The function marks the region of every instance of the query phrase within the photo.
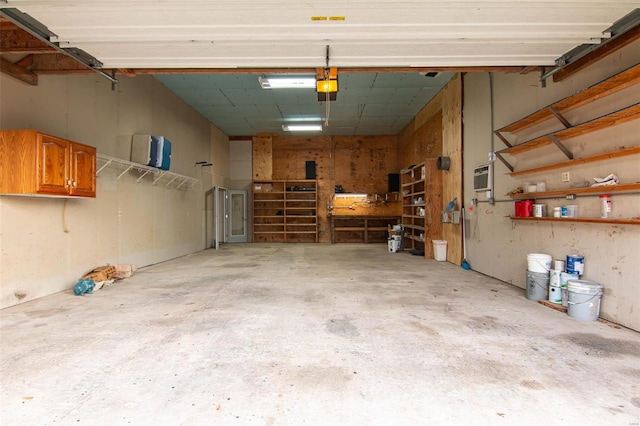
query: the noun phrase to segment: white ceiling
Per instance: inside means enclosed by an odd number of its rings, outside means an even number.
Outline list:
[[[160,81],[230,136],[246,136],[264,132],[282,133],[281,125],[289,121],[325,116],[325,103],[318,102],[314,91],[270,93],[261,90],[257,82],[258,74],[279,71],[312,73],[327,66],[326,52],[329,45],[329,65],[340,70],[340,89],[337,102],[331,102],[331,121],[323,134],[397,134],[448,80],[452,73],[442,73],[436,78],[429,79],[417,73],[427,69],[453,71],[470,67],[526,67],[553,66],[558,58],[579,45],[600,42],[609,35],[604,33],[614,22],[639,7],[640,1],[592,0],[535,1],[531,0],[415,0],[399,1],[357,0],[341,1],[171,0],[0,0],[0,8],[14,8],[31,16],[56,34],[50,39],[64,48],[76,47],[99,59],[105,69],[136,70],[156,75]],[[242,69],[246,74],[224,74],[221,69],[239,73]],[[385,75],[384,70],[394,68],[394,73]]]

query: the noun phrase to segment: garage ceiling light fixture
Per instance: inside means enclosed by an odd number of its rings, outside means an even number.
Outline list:
[[[296,88],[307,88],[311,89],[316,87],[316,80],[313,76],[305,77],[301,76],[297,77],[273,77],[259,76],[258,81],[263,89],[273,89]]]
[[[285,131],[322,131],[322,125],[320,124],[291,124],[289,125],[282,125],[282,129]]]

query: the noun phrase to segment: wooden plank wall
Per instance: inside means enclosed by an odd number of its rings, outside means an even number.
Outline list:
[[[252,172],[253,180],[272,180],[273,171],[272,170],[272,140],[271,136],[258,136],[253,138],[252,149],[253,150],[252,157]]]
[[[462,191],[462,95],[461,76],[458,74],[421,110],[407,127],[398,135],[399,161],[400,168],[442,156],[449,156],[451,160],[451,168],[447,171],[436,170],[434,178],[439,178],[432,186],[434,191],[440,191],[439,198],[434,194],[433,199],[441,202],[440,211],[444,210],[446,206],[454,197],[458,197],[458,208],[463,201]],[[443,239],[448,241],[447,254],[447,260],[455,264],[461,264],[462,258],[462,242],[461,225],[443,224],[436,223],[441,220],[438,209],[434,209],[427,212],[430,216],[427,220],[434,227],[427,233],[430,239]],[[425,257],[433,258],[432,247],[425,250]]]
[[[443,204],[447,205],[454,197],[458,199],[457,208],[463,208],[462,166],[462,78],[458,73],[443,89],[442,111],[443,125],[443,155],[451,158],[451,165],[449,170],[443,172]],[[447,254],[447,260],[452,263],[460,265],[463,257],[462,248],[462,225],[443,224],[443,239],[448,241]]]
[[[316,161],[316,177],[318,181],[319,201],[318,207],[319,237],[320,242],[330,242],[330,223],[327,216],[327,204],[333,196],[335,185],[342,185],[345,192],[350,192],[385,195],[388,188],[388,174],[399,172],[397,136],[326,136],[314,137],[270,136],[271,148],[272,179],[304,179],[306,175],[305,162]],[[254,147],[254,176],[256,169],[256,151]]]

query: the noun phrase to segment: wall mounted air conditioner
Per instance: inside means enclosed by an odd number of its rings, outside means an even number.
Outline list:
[[[491,189],[493,185],[492,178],[492,163],[482,165],[478,166],[474,169],[474,191],[479,192],[483,191],[487,191]]]

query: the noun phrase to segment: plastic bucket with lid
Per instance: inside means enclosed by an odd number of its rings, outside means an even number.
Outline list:
[[[576,319],[586,321],[597,321],[600,311],[601,297],[603,293],[603,286],[599,283],[587,280],[569,280],[567,285],[568,293],[568,315]]]
[[[549,273],[536,273],[538,272],[527,271],[526,276],[526,295],[527,299],[535,301],[543,300],[547,299],[547,294],[549,282]]]
[[[569,280],[578,280],[580,276],[576,273],[572,273],[562,272],[560,274],[560,284],[562,291],[562,306],[568,307],[568,292],[567,285]]]
[[[533,272],[540,273],[544,273],[548,274],[551,268],[552,256],[547,254],[531,253],[527,255],[527,261],[528,265],[527,270]]]

